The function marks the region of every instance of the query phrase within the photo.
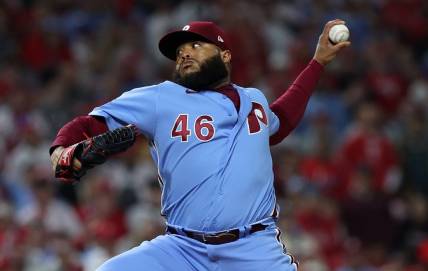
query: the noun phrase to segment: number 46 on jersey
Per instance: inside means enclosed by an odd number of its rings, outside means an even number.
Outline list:
[[[214,120],[212,116],[208,115],[202,115],[197,117],[194,123],[191,130],[189,126],[189,114],[180,114],[176,119],[172,128],[171,133],[171,138],[179,137],[182,142],[188,142],[189,138],[192,134],[192,129],[194,134],[198,140],[203,142],[210,141],[214,137],[215,133]],[[250,135],[255,134],[261,131],[261,127],[260,123],[263,123],[266,127],[268,124],[268,120],[265,112],[262,105],[258,103],[252,102],[252,110],[247,118],[247,122],[248,132]]]

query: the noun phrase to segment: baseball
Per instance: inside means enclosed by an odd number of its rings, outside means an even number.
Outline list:
[[[335,25],[330,29],[329,34],[329,38],[332,43],[335,44],[340,42],[347,41],[349,37],[349,29],[343,24],[338,24],[340,25]]]

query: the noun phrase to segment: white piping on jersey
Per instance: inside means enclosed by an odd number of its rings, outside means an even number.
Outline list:
[[[273,208],[270,214],[270,216],[276,219],[279,217],[280,208],[275,198],[275,203]]]
[[[152,140],[152,144],[154,149],[156,153],[157,159],[157,163],[156,163],[158,175],[158,179],[161,189],[161,204],[160,202],[161,214],[163,216],[165,216],[162,211],[163,209],[163,205],[164,187],[164,180],[161,175],[160,170],[160,158],[158,148],[154,140]]]
[[[281,232],[279,228],[278,227],[275,229],[276,235],[275,237],[278,244],[278,246],[279,244],[281,248],[284,254],[285,254],[285,251],[286,247],[284,243],[282,241],[281,236]]]

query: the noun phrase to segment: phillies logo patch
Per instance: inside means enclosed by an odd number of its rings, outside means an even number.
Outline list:
[[[254,102],[252,102],[252,109],[250,113],[247,118],[248,131],[250,135],[253,134],[260,132],[262,128],[261,127],[260,123],[262,123],[266,126],[268,125],[268,121],[266,113],[262,105],[258,103]]]

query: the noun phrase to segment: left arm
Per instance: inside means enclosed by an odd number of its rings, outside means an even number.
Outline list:
[[[350,41],[341,42],[335,45],[332,44],[328,39],[328,34],[332,26],[339,24],[344,24],[344,21],[336,19],[325,24],[323,31],[320,36],[315,53],[313,58],[306,68],[302,71],[290,87],[276,100],[270,105],[271,109],[279,119],[280,125],[278,131],[270,137],[270,145],[274,145],[280,143],[298,124],[303,115],[310,97],[321,75],[324,66],[328,64],[337,54],[340,50],[350,45]]]

